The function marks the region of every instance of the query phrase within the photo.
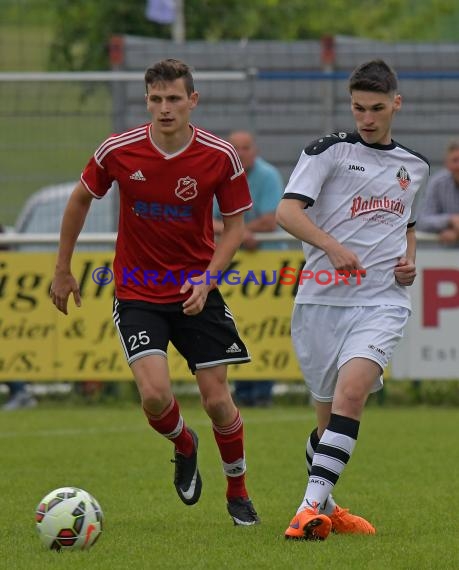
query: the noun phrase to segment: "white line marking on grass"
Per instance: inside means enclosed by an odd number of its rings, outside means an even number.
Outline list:
[[[114,428],[101,428],[57,429],[37,430],[33,432],[16,432],[12,431],[8,432],[0,433],[0,439],[5,439],[19,437],[35,438],[36,437],[61,437],[102,434],[117,433],[130,433],[142,431],[145,428],[139,427],[137,428],[130,428],[126,427]]]
[[[94,427],[82,428],[37,430],[29,432],[15,431],[9,431],[0,433],[0,439],[27,438],[82,436],[88,435],[111,434],[136,433],[144,431],[150,431],[147,424],[136,427]],[[269,416],[270,417],[244,419],[245,425],[261,425],[268,424],[302,422],[312,419],[314,413],[307,411],[301,415],[288,415],[275,417]],[[193,426],[202,426],[211,427],[210,419],[208,420],[197,420],[192,422]]]

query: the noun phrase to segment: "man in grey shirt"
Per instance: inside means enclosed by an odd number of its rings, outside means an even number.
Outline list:
[[[426,191],[425,200],[417,222],[417,228],[422,231],[437,233],[440,241],[445,244],[459,244],[459,139],[450,142],[447,148],[444,168],[430,178]]]

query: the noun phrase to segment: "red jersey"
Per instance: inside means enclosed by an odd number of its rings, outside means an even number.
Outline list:
[[[250,208],[252,204],[246,177],[238,155],[231,144],[204,130],[194,127],[192,138],[186,147],[173,154],[166,154],[152,142],[149,123],[110,137],[102,143],[86,166],[81,176],[81,182],[95,198],[103,198],[114,180],[118,183],[120,195],[120,213],[114,265],[116,296],[121,299],[135,299],[158,303],[182,302],[188,295],[178,293],[182,285],[189,277],[199,282],[198,274],[205,271],[215,250],[212,215],[214,194],[223,215],[233,215]]]

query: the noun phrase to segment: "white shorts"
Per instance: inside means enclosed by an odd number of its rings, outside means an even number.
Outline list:
[[[402,307],[389,305],[377,306],[358,306],[348,307],[305,304],[295,304],[292,317],[291,335],[298,361],[306,383],[314,399],[320,402],[332,402],[339,369],[352,358],[359,357],[367,358],[379,364],[383,371],[387,365],[396,345],[401,338],[410,313],[409,309]],[[376,392],[383,387],[382,375],[375,383],[371,392]]]

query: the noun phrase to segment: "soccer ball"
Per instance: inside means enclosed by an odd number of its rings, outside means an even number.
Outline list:
[[[102,531],[103,521],[103,513],[96,499],[86,491],[75,487],[64,487],[53,490],[44,497],[37,506],[35,516],[36,526],[41,542],[48,548],[52,550],[87,550],[97,541]]]

